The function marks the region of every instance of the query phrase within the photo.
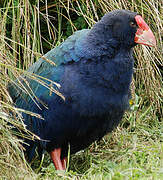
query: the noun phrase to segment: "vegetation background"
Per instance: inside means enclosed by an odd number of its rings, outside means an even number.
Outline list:
[[[162,99],[163,95],[162,82],[162,74],[163,26],[163,3],[159,0],[63,0],[1,0],[0,3],[0,98],[0,179],[78,179],[137,180],[159,180],[163,179],[163,128]],[[62,42],[75,31],[84,28],[89,28],[107,12],[116,9],[127,9],[140,13],[148,24],[154,33],[157,41],[157,47],[153,48],[142,46],[137,46],[134,51],[135,61],[135,71],[133,79],[132,88],[133,99],[130,102],[132,111],[126,113],[122,122],[114,132],[103,138],[100,142],[96,142],[84,151],[72,156],[67,171],[63,172],[56,172],[47,153],[41,163],[37,156],[32,165],[33,169],[25,160],[20,139],[17,138],[12,132],[12,125],[16,126],[22,131],[26,131],[21,115],[22,110],[14,106],[6,88],[8,83],[15,82],[15,86],[19,86],[23,89],[23,85],[18,81],[13,81],[23,74],[28,75],[27,68],[48,51]],[[29,132],[28,138],[33,138]],[[34,80],[37,77],[33,76]]]

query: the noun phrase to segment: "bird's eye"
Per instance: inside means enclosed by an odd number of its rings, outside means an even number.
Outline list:
[[[131,28],[132,27],[137,27],[137,26],[136,22],[132,21],[130,23]]]

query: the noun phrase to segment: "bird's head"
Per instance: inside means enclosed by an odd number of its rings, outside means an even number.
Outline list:
[[[107,13],[94,27],[98,32],[98,29],[103,28],[102,32],[101,32],[105,38],[109,37],[110,36],[112,37],[125,46],[132,47],[136,45],[137,44],[142,44],[150,46],[156,46],[156,41],[154,36],[148,25],[146,23],[141,16],[134,12],[133,12],[126,10],[114,10],[114,11]]]

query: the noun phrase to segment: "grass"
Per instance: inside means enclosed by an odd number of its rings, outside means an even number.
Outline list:
[[[31,0],[8,0],[0,2],[0,21],[1,25],[0,30],[0,78],[1,82],[0,87],[0,179],[85,179],[140,180],[159,180],[163,179],[163,145],[162,141],[163,137],[162,100],[163,95],[162,82],[162,51],[163,47],[162,40],[163,18],[160,0],[152,0],[148,1],[144,0],[123,1],[109,0],[91,0],[87,1],[77,0],[67,0],[49,1],[47,5],[45,0],[36,2]],[[139,12],[149,24],[157,39],[157,48],[152,48],[141,46],[136,47],[134,52],[135,60],[135,73],[133,78],[132,89],[133,98],[131,102],[131,112],[126,112],[122,122],[114,132],[104,137],[100,142],[96,142],[83,152],[79,152],[71,157],[68,169],[65,173],[55,171],[48,154],[46,153],[40,168],[40,162],[37,157],[32,165],[33,169],[29,166],[24,157],[20,140],[14,136],[8,123],[12,124],[17,127],[22,131],[26,131],[21,117],[20,110],[13,106],[12,101],[6,89],[7,84],[18,78],[20,74],[24,73],[27,75],[26,69],[38,59],[43,54],[63,41],[68,36],[78,29],[89,28],[105,13],[117,8],[120,9],[128,9]],[[18,80],[16,85],[23,87]],[[34,75],[33,79],[38,79]]]

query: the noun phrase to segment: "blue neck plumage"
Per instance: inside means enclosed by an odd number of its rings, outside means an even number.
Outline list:
[[[97,31],[99,30],[95,28],[94,28],[90,30],[85,32],[84,37],[82,35],[81,37],[77,43],[76,50],[77,48],[77,53],[79,53],[81,57],[82,56],[84,55],[86,57],[91,58],[89,59],[103,56],[108,56],[109,58],[113,58],[118,50],[120,45],[119,42],[112,38],[110,34],[105,34],[102,32]],[[100,33],[100,37],[99,34],[99,33]],[[98,33],[98,37],[97,35]]]
[[[82,73],[86,75],[84,76],[91,79],[90,81],[89,79],[90,86],[95,85],[95,84],[100,87],[100,86],[108,88],[113,92],[118,92],[127,93],[129,87],[131,82],[133,71],[133,67],[134,61],[132,55],[132,49],[127,49],[114,39],[109,37],[109,35],[107,35],[101,34],[100,38],[98,40],[95,36],[95,33],[90,31],[91,32],[88,31],[85,35],[85,38],[82,39],[78,45],[78,53],[82,53],[80,54],[84,56],[80,64],[83,64],[83,68],[81,68]],[[85,39],[86,37],[86,41],[83,40]],[[85,57],[87,57],[87,59],[84,58]],[[84,65],[86,62],[86,66]]]

